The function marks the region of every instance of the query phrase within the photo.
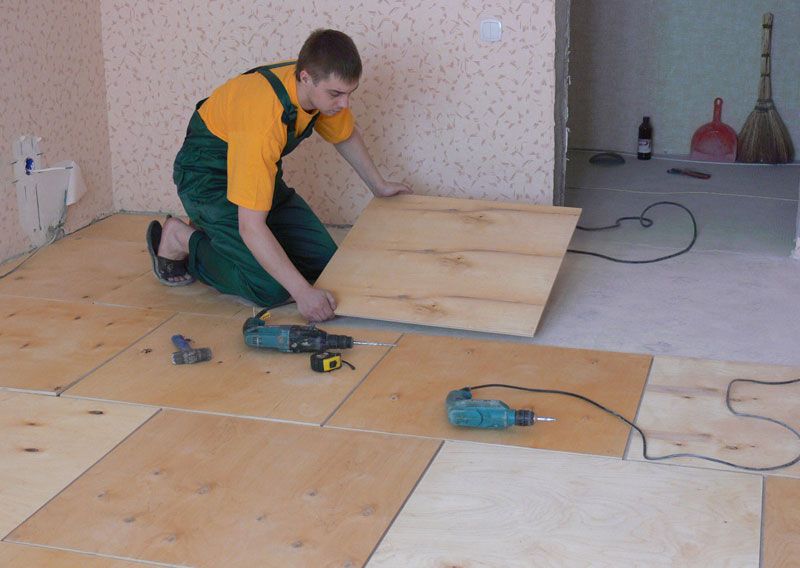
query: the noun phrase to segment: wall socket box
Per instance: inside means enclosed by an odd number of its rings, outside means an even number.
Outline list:
[[[13,184],[16,189],[20,226],[35,248],[48,242],[62,227],[66,211],[67,178],[62,171],[43,172],[32,174],[27,173],[26,169],[41,169],[45,167],[44,156],[41,145],[41,137],[27,135],[16,138],[12,144],[13,158]]]

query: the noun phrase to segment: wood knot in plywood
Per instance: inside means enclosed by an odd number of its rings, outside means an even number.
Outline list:
[[[391,399],[389,400],[395,401],[399,400],[400,396],[400,394],[398,393],[391,393],[389,397]]]
[[[134,523],[136,519],[134,516],[129,516],[124,518],[123,517],[123,522],[129,524]]]
[[[212,489],[212,484],[204,484],[196,490],[196,494],[200,495],[204,495],[210,493]]]
[[[26,448],[24,448],[24,451],[30,453],[38,453],[42,451],[38,448],[30,447]]]
[[[429,304],[416,304],[414,307],[415,311],[428,314],[435,313],[440,311],[439,307],[434,301]]]
[[[168,543],[172,543],[176,541],[177,541],[177,535],[173,534],[169,534],[164,537],[163,541]]]
[[[79,320],[83,317],[81,315],[77,315],[72,319],[75,321]]]
[[[310,497],[314,497],[318,495],[318,493],[317,489],[309,489],[305,494],[305,496]]]
[[[454,256],[444,256],[439,258],[439,262],[444,265],[449,267],[464,266],[469,266],[469,264],[466,260],[463,255],[456,255]]]
[[[371,505],[365,505],[361,510],[361,515],[365,517],[372,516],[375,512],[375,508]]]
[[[89,409],[88,414],[95,415],[103,415],[104,413],[104,411],[100,410],[90,410]]]
[[[464,222],[475,225],[485,225],[493,223],[490,219],[488,219],[484,213],[470,213],[461,215],[461,218]]]
[[[291,543],[292,548],[298,549],[302,547],[304,543],[303,542],[302,540],[296,540]]]

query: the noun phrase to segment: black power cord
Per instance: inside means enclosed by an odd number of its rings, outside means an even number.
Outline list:
[[[576,228],[584,231],[601,231],[620,227],[622,221],[631,220],[638,220],[644,229],[653,226],[653,220],[644,216],[648,211],[656,206],[665,205],[670,205],[678,207],[686,211],[691,219],[693,226],[693,234],[691,242],[683,249],[677,252],[664,256],[652,259],[638,260],[633,260],[621,259],[598,253],[589,251],[571,249],[567,249],[567,252],[598,257],[615,262],[633,264],[645,264],[658,262],[676,257],[685,253],[692,249],[697,240],[698,232],[696,219],[691,211],[686,207],[680,203],[669,201],[661,201],[652,204],[646,207],[639,216],[631,216],[621,217],[612,225],[601,227],[586,227],[578,225]]]
[[[759,472],[772,471],[792,466],[800,462],[800,453],[792,460],[780,465],[764,467],[756,467],[741,465],[713,457],[694,453],[678,453],[659,456],[648,456],[647,441],[644,431],[634,423],[617,412],[602,405],[589,398],[579,394],[567,391],[548,389],[531,388],[505,384],[494,383],[464,388],[469,391],[487,388],[505,388],[532,392],[536,393],[561,395],[576,398],[592,405],[622,421],[637,431],[642,439],[644,458],[651,461],[656,461],[682,457],[699,459],[749,471],[755,471]],[[767,421],[781,426],[792,433],[800,440],[800,432],[780,420],[764,416],[738,412],[732,408],[730,396],[733,385],[738,382],[778,386],[791,384],[800,382],[800,378],[777,382],[773,382],[748,379],[734,379],[728,384],[725,402],[730,412],[737,416],[757,419]]]

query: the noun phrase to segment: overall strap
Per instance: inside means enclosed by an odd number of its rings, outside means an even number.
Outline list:
[[[284,85],[271,69],[287,66],[295,64],[294,61],[280,63],[258,67],[245,72],[244,74],[259,73],[268,80],[284,109],[282,115],[281,120],[287,127],[287,133],[290,140],[297,138],[297,142],[309,137],[319,114],[314,115],[304,131],[299,136],[295,136],[296,126],[297,111],[292,103]]]

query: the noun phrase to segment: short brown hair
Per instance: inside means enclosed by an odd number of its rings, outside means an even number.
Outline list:
[[[295,76],[299,80],[300,71],[305,70],[310,74],[314,82],[326,79],[332,74],[349,83],[354,83],[359,80],[362,72],[362,63],[356,47],[352,39],[342,32],[330,29],[316,29],[305,41],[298,56]]]

